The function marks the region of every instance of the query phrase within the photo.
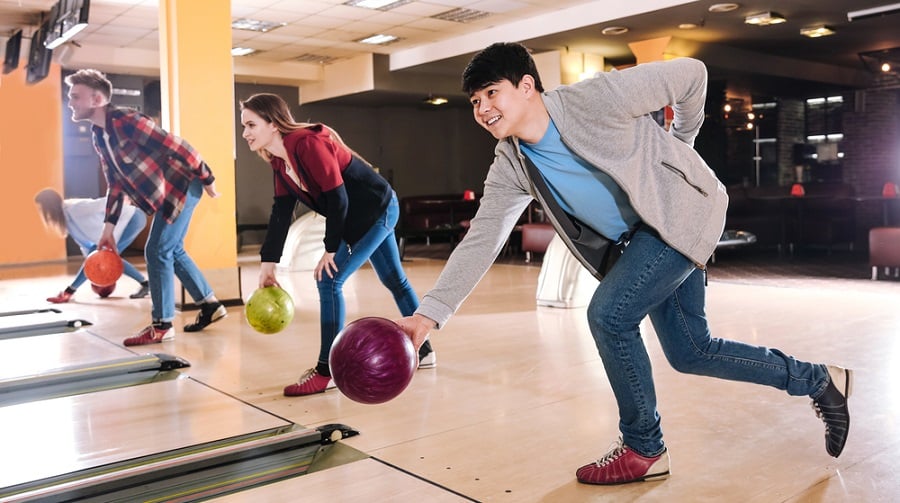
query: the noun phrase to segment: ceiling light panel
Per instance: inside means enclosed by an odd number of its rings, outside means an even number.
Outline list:
[[[387,11],[408,3],[413,0],[349,0],[343,3],[348,6],[365,8],[375,10]]]
[[[476,10],[463,8],[457,8],[435,15],[429,17],[441,20],[462,23],[466,23],[481,19],[491,15],[490,12]]]
[[[234,29],[259,32],[268,32],[287,24],[282,22],[265,21],[247,18],[234,19],[232,23],[232,28]]]
[[[783,23],[787,21],[783,16],[776,12],[763,12],[761,13],[755,14],[745,17],[745,23],[747,24],[759,26],[766,26]]]
[[[330,56],[326,56],[310,53],[306,53],[294,58],[295,61],[307,63],[328,64],[340,58]]]
[[[395,42],[400,39],[396,36],[390,35],[380,34],[376,34],[365,38],[354,41],[356,42],[365,44],[378,45],[384,45],[390,43]]]
[[[836,31],[834,29],[828,26],[824,25],[818,25],[816,26],[806,27],[801,29],[800,32],[801,35],[811,38],[817,38],[825,36],[833,35]]]

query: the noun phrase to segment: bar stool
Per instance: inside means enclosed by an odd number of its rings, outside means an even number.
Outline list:
[[[872,268],[872,280],[877,280],[879,276],[879,269],[883,269],[886,275],[896,278],[900,277],[900,227],[879,227],[870,229],[869,234],[869,251],[870,265]]]

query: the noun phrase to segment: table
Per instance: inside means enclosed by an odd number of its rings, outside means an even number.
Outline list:
[[[716,250],[739,248],[753,244],[757,242],[757,238],[755,234],[746,231],[738,230],[725,230],[719,240],[716,246]],[[713,263],[715,263],[715,251],[709,260]]]
[[[882,221],[884,226],[891,226],[892,215],[898,211],[897,209],[900,204],[900,197],[870,196],[852,197],[851,199],[857,203],[878,202],[882,202]]]

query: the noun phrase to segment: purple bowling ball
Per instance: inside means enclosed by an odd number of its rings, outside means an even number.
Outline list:
[[[416,351],[410,339],[400,327],[391,320],[375,317],[365,317],[347,324],[334,341],[329,354],[329,364],[332,378],[337,388],[347,397],[357,402],[365,404],[378,404],[386,402],[394,398],[404,391],[411,381],[417,367],[418,361]]]

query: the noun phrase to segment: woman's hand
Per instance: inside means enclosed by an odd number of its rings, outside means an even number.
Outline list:
[[[333,278],[338,269],[334,261],[335,252],[325,252],[319,261],[314,271],[314,276],[317,281],[321,281],[323,277],[323,271],[327,274],[329,278]]]
[[[261,288],[269,286],[280,286],[275,275],[276,263],[272,262],[263,262],[260,264],[259,283],[259,287]]]

